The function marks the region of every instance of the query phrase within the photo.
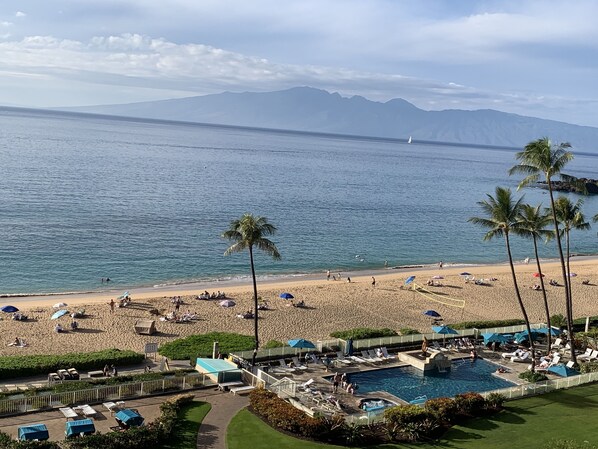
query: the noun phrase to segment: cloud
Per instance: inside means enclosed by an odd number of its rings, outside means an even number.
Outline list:
[[[15,13],[15,17],[19,18],[26,17],[26,13],[22,12],[23,11],[18,11]]]

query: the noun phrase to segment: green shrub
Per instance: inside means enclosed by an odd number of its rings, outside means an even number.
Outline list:
[[[507,397],[499,393],[490,393],[486,398],[486,407],[493,410],[498,410],[502,409],[504,403]]]
[[[287,346],[284,343],[276,340],[271,340],[261,347],[263,349],[269,349]]]
[[[334,332],[330,334],[331,337],[340,339],[345,340],[351,339],[356,340],[374,338],[394,336],[398,335],[396,331],[388,328],[377,329],[371,328],[355,328],[347,330]]]
[[[4,356],[0,357],[0,379],[37,376],[40,375],[46,375],[50,372],[54,372],[61,368],[67,368],[74,367],[81,371],[102,369],[106,364],[123,365],[132,365],[141,363],[145,358],[145,356],[130,350],[108,349],[108,350],[86,353],[72,353],[60,355],[39,355],[17,356]]]
[[[424,407],[426,411],[435,416],[438,421],[442,422],[453,423],[457,414],[457,405],[453,399],[440,397],[442,398],[438,398],[428,399],[425,403]]]
[[[457,394],[454,399],[457,411],[458,414],[466,416],[476,416],[486,409],[486,402],[484,398],[479,393],[473,392],[465,392],[467,393]]]
[[[507,320],[478,321],[473,321],[451,324],[450,327],[454,329],[471,329],[475,328],[478,329],[482,329],[498,327],[504,327],[525,324],[525,321],[521,319],[509,319]]]
[[[538,372],[525,371],[521,373],[520,373],[518,377],[531,383],[534,383],[544,381],[548,379],[546,375],[542,373]]]
[[[551,325],[560,328],[564,327],[568,324],[565,318],[562,314],[555,314],[550,316]]]
[[[417,441],[426,436],[430,436],[440,427],[434,415],[425,409],[414,405],[402,405],[385,409],[384,416],[386,420],[387,432],[388,436],[393,440]]]
[[[276,394],[264,389],[255,389],[249,394],[250,404],[252,410],[274,428],[284,431],[310,438],[317,439],[322,437],[322,434],[326,432],[325,420],[321,418],[310,417],[289,403],[279,398]]]
[[[554,440],[547,443],[545,447],[547,449],[596,449],[596,446],[592,445],[585,441],[581,442],[570,440]]]
[[[212,357],[213,343],[218,340],[221,353],[228,353],[238,351],[244,351],[253,349],[255,342],[252,336],[220,332],[212,332],[201,335],[194,335],[184,338],[175,340],[161,345],[158,352],[163,356],[167,357],[174,360],[191,360],[194,362],[196,357]]]
[[[580,364],[580,372],[583,373],[598,372],[598,362],[596,361],[590,361],[592,362],[588,362]]]
[[[400,335],[415,335],[420,334],[422,333],[418,330],[410,328],[401,328],[399,331]]]

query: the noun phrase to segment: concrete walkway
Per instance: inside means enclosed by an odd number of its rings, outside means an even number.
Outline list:
[[[248,405],[249,401],[247,396],[234,395],[229,392],[210,392],[204,396],[204,390],[195,395],[197,399],[208,402],[213,406],[202,422],[199,429],[197,443],[197,449],[227,449],[226,436],[227,428],[232,418],[242,409]]]

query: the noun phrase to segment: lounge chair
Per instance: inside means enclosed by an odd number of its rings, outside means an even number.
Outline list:
[[[390,355],[386,347],[382,347],[380,348],[385,358],[389,360],[394,358],[394,356]]]
[[[557,353],[553,355],[552,360],[548,363],[544,363],[537,366],[536,367],[536,371],[545,371],[549,368],[556,365],[560,362],[561,356],[559,353]]]
[[[561,338],[557,338],[551,345],[551,349],[559,349],[563,348],[562,341],[562,339]]]
[[[501,356],[504,359],[511,359],[514,357],[518,357],[522,355],[526,351],[520,350],[522,349],[517,349],[516,351],[508,353],[502,353]]]
[[[378,363],[382,361],[382,359],[376,358],[378,357],[374,358],[369,354],[368,350],[362,350],[361,353],[361,357],[364,358],[367,362],[372,363]]]
[[[337,351],[337,356],[336,361],[343,364],[348,365],[350,365],[354,363],[349,359],[348,359],[343,355],[342,351]]]
[[[438,351],[445,352],[449,351],[449,349],[441,346],[440,345],[437,341],[433,341],[432,344],[432,348]]]
[[[350,360],[351,360],[357,363],[363,364],[372,363],[372,362],[368,360],[358,356],[352,355],[353,356],[349,356]]]
[[[511,361],[514,362],[525,362],[529,361],[531,354],[529,351],[527,351],[522,354],[523,355],[511,357]]]
[[[593,350],[591,356],[586,360],[589,361],[593,361],[598,360],[598,350]]]
[[[590,357],[592,353],[593,349],[588,347],[585,352],[585,353],[578,355],[577,358],[579,360],[583,360],[587,361]]]
[[[301,389],[306,390],[314,383],[314,379],[312,378],[311,378],[299,385]]]
[[[73,418],[77,418],[78,416],[77,412],[72,408],[70,407],[62,407],[64,408],[59,408],[59,410],[63,415],[64,417],[68,419]]]
[[[97,415],[97,411],[92,407],[89,405],[85,404],[78,407],[76,409],[78,408],[86,417],[92,417],[96,415]]]
[[[307,370],[308,368],[308,367],[300,362],[299,358],[295,356],[296,357],[292,357],[292,363],[293,363],[295,368],[301,370]]]
[[[375,350],[371,349],[367,350],[367,352],[370,356],[373,361],[379,363],[385,361],[385,359],[379,356],[378,355]]]

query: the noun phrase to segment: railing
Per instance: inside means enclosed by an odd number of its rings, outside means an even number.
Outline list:
[[[207,375],[193,373],[185,376],[166,377],[159,380],[147,381],[117,385],[99,386],[95,388],[68,392],[46,394],[41,391],[39,395],[26,397],[10,398],[0,400],[0,416],[11,415],[80,404],[90,404],[127,399],[152,395],[177,390],[186,390],[205,386],[216,385]]]
[[[510,400],[547,393],[553,391],[573,387],[598,381],[598,372],[592,372],[573,376],[534,383],[520,385],[512,387],[480,393],[485,397],[493,393],[497,393],[501,394]]]

